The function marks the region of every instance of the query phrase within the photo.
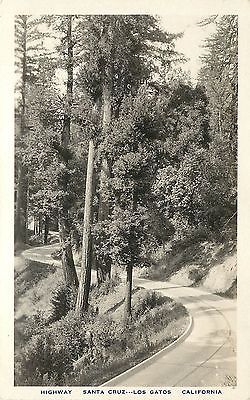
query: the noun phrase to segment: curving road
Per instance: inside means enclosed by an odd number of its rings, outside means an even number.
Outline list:
[[[225,299],[196,288],[184,287],[166,282],[157,282],[138,278],[134,280],[136,285],[156,290],[181,302],[187,309],[193,318],[193,324],[191,332],[185,340],[174,348],[170,350],[167,349],[151,360],[105,383],[103,386],[122,386],[126,387],[141,386],[161,386],[159,387],[174,386],[222,386],[226,382],[227,376],[236,376],[236,355],[235,351],[236,347],[235,339],[236,325],[236,301]]]
[[[41,246],[39,247],[34,247],[26,250],[22,252],[22,256],[26,259],[34,261],[37,261],[41,263],[45,263],[49,265],[53,265],[59,268],[62,268],[61,260],[55,260],[55,259],[51,257],[51,254],[59,249],[59,244],[57,243],[53,243],[55,244]],[[96,274],[96,270],[92,270],[91,277],[91,281],[94,282],[97,280]],[[80,268],[76,266],[76,271],[79,278],[80,275]]]
[[[126,387],[147,386],[155,387],[178,386],[223,386],[228,376],[236,376],[236,301],[223,298],[209,293],[197,288],[185,287],[166,282],[154,281],[138,278],[134,278],[134,285],[156,290],[180,302],[186,307],[193,319],[193,324],[189,334],[184,341],[172,348],[161,352],[147,361],[107,382],[101,386],[122,386]],[[52,259],[50,255],[58,245],[50,245],[27,250],[22,253],[25,258],[60,266],[60,262]]]

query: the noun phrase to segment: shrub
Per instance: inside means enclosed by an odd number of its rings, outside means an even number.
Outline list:
[[[38,334],[33,335],[26,346],[20,353],[17,359],[15,380],[16,384],[25,385],[63,385],[67,384],[82,385],[100,384],[105,374],[112,375],[127,368],[137,360],[141,360],[152,350],[160,344],[155,339],[156,334],[164,330],[171,321],[181,319],[186,313],[185,308],[172,300],[150,291],[148,292],[142,291],[137,297],[135,311],[138,318],[124,326],[123,322],[114,320],[106,315],[93,317],[90,313],[86,314],[82,320],[74,311],[70,311],[66,316],[48,326],[43,327]],[[78,368],[74,371],[75,364]],[[164,334],[162,339],[166,339]]]
[[[38,334],[31,337],[31,338],[17,359],[17,370],[16,381],[27,385],[34,384],[34,374],[35,372],[36,384],[41,383],[45,375],[49,379],[52,377],[58,384],[65,373],[70,373],[73,369],[73,362],[79,358],[84,352],[88,352],[89,343],[86,334],[86,321],[79,318],[72,310],[67,316],[49,326]]]
[[[51,305],[49,321],[52,322],[59,320],[60,318],[64,316],[72,309],[73,309],[76,301],[76,293],[73,289],[68,286],[64,285],[66,284],[62,282],[60,282],[53,292],[50,301],[50,305]]]
[[[194,282],[192,283],[197,283],[201,281],[203,278],[205,273],[203,268],[202,270],[201,266],[199,270],[198,266],[197,268],[190,271],[189,274],[189,279],[190,279]]]
[[[51,257],[55,260],[61,260],[62,250],[60,249],[59,249],[55,250],[55,251],[51,253]]]
[[[38,310],[36,313],[31,316],[27,318],[24,331],[24,336],[26,340],[30,339],[31,337],[41,333],[48,324],[48,321],[45,315],[45,311]]]
[[[133,315],[135,319],[136,319],[142,315],[149,310],[161,305],[165,303],[165,298],[158,293],[154,291],[150,290],[144,291],[146,290],[141,290],[136,294],[135,299],[133,306]]]

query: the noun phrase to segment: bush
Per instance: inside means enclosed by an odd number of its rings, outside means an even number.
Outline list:
[[[158,347],[161,342],[170,339],[164,333],[161,340],[157,342],[156,334],[164,330],[171,321],[180,319],[186,315],[185,308],[172,300],[150,291],[148,292],[142,291],[138,295],[135,303],[134,312],[137,318],[125,326],[123,322],[114,320],[110,317],[86,314],[82,320],[75,312],[71,311],[64,317],[48,326],[43,327],[38,334],[33,335],[17,359],[15,381],[16,385],[63,385],[67,384],[82,385],[88,385],[99,384],[105,376],[113,376],[134,364],[136,360],[140,360],[146,357],[148,353]]]
[[[189,279],[191,279],[195,284],[200,282],[203,278],[205,274],[204,268],[203,270],[202,267],[198,267],[197,265],[197,268],[190,271],[189,274]]]
[[[66,315],[70,310],[74,309],[75,304],[76,300],[76,292],[71,288],[67,286],[66,286],[64,282],[60,282],[53,292],[50,301],[51,306],[50,313],[49,321],[54,322],[58,320],[62,317]]]
[[[136,319],[141,316],[146,312],[152,309],[161,305],[165,303],[165,298],[158,293],[154,291],[150,290],[141,290],[136,294],[135,299],[133,306],[133,315],[135,319]]]
[[[24,331],[24,338],[27,340],[31,338],[33,336],[40,334],[45,328],[48,324],[48,320],[45,315],[45,312],[43,311],[38,310],[35,314],[27,318]]]
[[[38,334],[33,336],[20,354],[17,359],[17,366],[16,383],[20,382],[23,385],[33,385],[35,379],[36,385],[42,382],[45,375],[49,378],[53,377],[58,385],[65,373],[70,373],[73,369],[73,362],[79,358],[84,352],[88,352],[89,343],[86,334],[86,321],[81,319],[73,312],[69,312],[67,316],[49,326]]]
[[[51,253],[51,257],[55,260],[61,260],[62,252],[62,251],[63,250],[59,249]]]

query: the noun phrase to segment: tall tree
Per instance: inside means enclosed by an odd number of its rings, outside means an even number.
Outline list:
[[[35,191],[36,200],[44,218],[45,222],[53,208],[53,213],[57,212],[62,265],[66,284],[76,289],[78,286],[78,280],[74,263],[71,241],[71,219],[69,213],[72,203],[71,183],[72,171],[71,161],[73,156],[70,148],[71,144],[71,119],[73,95],[73,78],[74,56],[73,51],[74,43],[72,35],[72,26],[73,16],[67,16],[49,17],[47,16],[43,18],[43,23],[49,25],[51,30],[55,37],[55,44],[59,44],[55,49],[54,54],[50,54],[50,60],[46,59],[46,72],[49,77],[43,76],[44,68],[40,68],[40,80],[32,88],[30,92],[30,109],[34,111],[32,118],[34,131],[33,140],[37,141],[40,140],[45,158],[42,163],[45,170],[43,172],[39,165],[34,172],[36,177],[40,176],[39,182],[45,181],[45,187]],[[65,69],[66,75],[66,87],[65,94],[62,94],[62,84],[60,89],[56,90],[55,79],[55,72],[60,69]],[[38,160],[39,155],[33,154],[34,158]],[[35,119],[38,126],[34,127]],[[43,129],[44,137],[40,136]],[[45,227],[45,240],[46,236],[46,225]],[[42,67],[45,66],[43,61]]]
[[[101,121],[102,127],[102,135],[99,141],[100,145],[98,149],[101,160],[99,191],[99,221],[105,221],[110,213],[108,200],[110,169],[109,164],[102,149],[102,142],[108,136],[112,120],[118,117],[121,104],[124,97],[130,93],[135,94],[139,86],[159,71],[157,64],[169,68],[170,59],[176,58],[176,53],[174,49],[174,38],[178,36],[165,33],[161,31],[155,18],[149,15],[133,16],[87,16],[84,20],[84,38],[85,42],[84,63],[80,72],[81,78],[94,100],[101,99],[102,115]],[[100,282],[109,277],[111,265],[102,263],[97,260],[98,278]]]
[[[214,159],[213,162],[216,163],[220,160],[220,170],[224,176],[224,183],[227,182],[227,194],[224,194],[224,198],[228,200],[227,207],[228,213],[232,215],[236,213],[237,193],[237,130],[238,96],[238,16],[230,15],[215,18],[216,29],[215,33],[208,38],[204,44],[205,53],[202,57],[202,67],[200,73],[200,81],[205,88],[208,99],[208,104],[210,115],[211,137],[212,137],[211,150]],[[229,217],[226,211],[225,218]]]
[[[18,93],[15,112],[16,140],[15,142],[16,146],[16,191],[15,234],[15,242],[26,242],[27,217],[28,197],[27,199],[28,187],[28,181],[27,166],[25,162],[25,158],[22,151],[26,144],[29,129],[26,122],[26,101],[28,85],[33,82],[36,78],[39,58],[42,50],[42,38],[45,36],[38,30],[40,20],[27,15],[18,15],[15,19],[15,60],[17,81],[16,88],[16,93]]]
[[[71,241],[71,227],[69,217],[69,209],[70,207],[68,189],[69,191],[69,180],[70,176],[68,170],[68,165],[71,155],[69,149],[71,121],[71,114],[73,91],[73,49],[74,45],[72,37],[72,21],[73,17],[70,15],[65,17],[66,35],[64,39],[66,43],[66,67],[67,75],[65,108],[63,118],[63,124],[61,134],[61,143],[58,148],[64,168],[61,181],[64,194],[62,198],[62,201],[58,216],[59,236],[61,247],[61,258],[66,284],[74,288],[78,288],[78,279],[74,263]]]
[[[85,197],[84,220],[82,246],[81,274],[76,306],[76,311],[79,313],[87,311],[88,307],[89,294],[91,281],[91,274],[92,252],[92,240],[91,229],[93,214],[93,204],[92,206],[93,198],[94,172],[94,143],[93,139],[90,139],[89,144],[88,162],[87,171],[86,184]]]

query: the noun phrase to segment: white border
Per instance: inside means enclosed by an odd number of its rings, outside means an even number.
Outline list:
[[[1,57],[1,97],[0,118],[1,138],[0,169],[1,173],[0,186],[0,246],[1,250],[0,309],[1,326],[0,347],[0,399],[36,400],[42,398],[39,388],[13,387],[13,258],[13,212],[12,208],[13,200],[13,54],[13,28],[12,19],[15,14],[51,14],[90,13],[94,14],[141,13],[163,14],[172,16],[179,15],[239,14],[239,184],[238,248],[239,273],[238,278],[239,296],[238,305],[238,384],[236,389],[223,388],[223,397],[215,396],[218,398],[234,400],[247,400],[250,396],[249,380],[250,372],[250,354],[249,350],[250,334],[250,300],[249,296],[250,272],[249,262],[250,258],[250,209],[249,160],[250,156],[249,141],[250,89],[249,41],[250,35],[249,0],[157,0],[119,1],[75,0],[70,2],[55,0],[20,1],[6,0],[0,0],[0,7],[1,12],[0,25]],[[71,399],[85,399],[89,400],[90,396],[83,396],[80,389],[74,388],[77,397],[71,395]],[[183,398],[177,391],[168,397],[173,400]],[[190,396],[196,400],[200,398],[207,398],[211,400],[212,396]],[[60,397],[55,395],[46,397],[53,400]],[[154,399],[163,397],[154,395]],[[120,397],[113,395],[113,399]],[[92,396],[93,399],[100,396]]]

